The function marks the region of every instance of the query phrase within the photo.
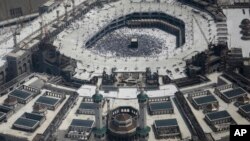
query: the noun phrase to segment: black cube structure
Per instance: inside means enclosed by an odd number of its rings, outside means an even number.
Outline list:
[[[131,38],[131,42],[129,47],[132,48],[138,48],[138,38],[134,37],[135,38]]]

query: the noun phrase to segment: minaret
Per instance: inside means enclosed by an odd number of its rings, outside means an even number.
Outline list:
[[[64,3],[65,15],[65,21],[67,21],[68,17],[68,13],[67,9],[68,7],[67,3]]]
[[[148,139],[150,128],[151,127],[147,126],[147,117],[146,119],[147,113],[147,106],[148,98],[147,93],[146,95],[144,91],[142,88],[140,94],[137,95],[138,100],[139,104],[139,126],[137,130],[137,136],[138,134],[139,141],[147,141]]]
[[[44,31],[43,26],[43,19],[40,23],[39,21],[40,27],[40,33],[41,31],[40,35],[41,33],[41,38],[43,38],[44,33],[43,29]]]
[[[106,129],[103,124],[102,114],[103,110],[102,107],[103,101],[103,97],[100,93],[99,95],[99,89],[97,86],[96,92],[92,97],[93,101],[95,104],[95,125],[96,125],[93,131],[94,131],[94,136],[96,141],[105,141],[106,135]]]
[[[59,21],[60,17],[59,19],[59,12],[61,11],[57,10],[56,12],[57,16],[56,14],[57,18],[57,22],[59,25],[60,19]]]
[[[14,47],[17,48],[18,48],[17,37],[17,35],[20,35],[19,29],[17,28],[15,29],[14,29],[13,33],[13,37]]]
[[[72,9],[73,11],[73,16],[75,16],[75,0],[71,0],[73,5]]]

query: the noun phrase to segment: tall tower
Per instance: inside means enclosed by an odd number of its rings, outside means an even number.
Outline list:
[[[57,16],[56,14],[57,18],[57,22],[59,25],[60,20],[59,13],[61,11],[57,10],[56,12]]]
[[[44,35],[44,33],[43,29],[44,31],[43,26],[43,19],[40,23],[39,21],[40,26],[40,30],[41,34],[40,32],[41,36],[41,40],[42,39]]]
[[[18,26],[15,30],[14,28],[13,35],[14,47],[17,48],[18,48],[17,37],[17,35],[20,35],[20,30],[19,32]]]
[[[64,3],[65,15],[65,19],[63,20],[67,21],[68,17],[68,11],[67,10],[69,6],[67,2],[66,4],[64,1],[63,5]]]
[[[148,98],[147,93],[146,95],[144,91],[142,88],[140,94],[138,94],[137,99],[138,97],[139,107],[139,126],[137,130],[137,136],[138,134],[139,141],[147,141],[148,139],[150,128],[151,127],[147,126],[147,117],[146,119],[147,113],[146,114],[147,110],[147,106]]]
[[[93,101],[95,104],[95,121],[96,127],[94,129],[94,136],[96,141],[105,141],[106,137],[106,129],[103,124],[102,113],[103,112],[102,105],[103,101],[103,97],[100,93],[99,95],[99,89],[97,88],[95,93],[92,97]]]
[[[71,0],[73,5],[72,9],[73,11],[73,16],[75,16],[75,0]]]

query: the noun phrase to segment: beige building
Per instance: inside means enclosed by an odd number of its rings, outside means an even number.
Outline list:
[[[38,12],[38,7],[43,4],[49,0],[0,0],[0,21],[2,21],[8,19],[15,18],[20,16],[27,15],[31,14],[35,12]]]

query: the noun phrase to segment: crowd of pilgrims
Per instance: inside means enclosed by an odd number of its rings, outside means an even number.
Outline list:
[[[122,28],[109,33],[95,43],[95,45],[90,48],[90,50],[97,54],[104,56],[108,56],[127,57],[139,57],[156,56],[160,54],[162,52],[163,48],[166,50],[166,39],[168,35],[164,35],[165,39],[160,35],[156,35],[159,33],[158,29],[154,29],[126,28]],[[129,48],[130,43],[131,45],[131,39],[133,38],[137,38],[138,40],[138,48]],[[170,45],[170,44],[175,45],[175,40],[171,40],[167,43]]]

